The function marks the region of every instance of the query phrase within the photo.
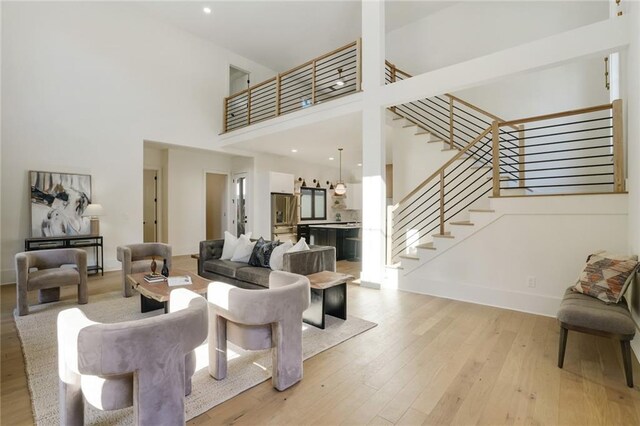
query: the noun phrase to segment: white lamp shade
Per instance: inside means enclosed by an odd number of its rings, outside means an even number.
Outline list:
[[[83,216],[90,216],[92,217],[97,216],[101,216],[103,213],[103,207],[99,204],[89,204],[84,211],[82,215]]]
[[[338,195],[343,195],[346,193],[346,189],[347,189],[345,184],[341,182],[340,182],[338,183],[337,183],[334,189],[334,193]]]

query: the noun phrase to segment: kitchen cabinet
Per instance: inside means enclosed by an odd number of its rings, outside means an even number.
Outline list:
[[[269,177],[269,185],[271,193],[275,193],[294,194],[294,175],[285,173],[274,172],[270,172]]]
[[[306,241],[309,245],[310,243],[310,230],[309,225],[299,224],[297,226],[297,240],[299,240],[304,237]]]
[[[308,228],[310,229],[311,244],[318,245],[332,246],[336,248],[336,260],[351,259],[357,257],[356,248],[352,241],[346,239],[352,237],[357,237],[359,233],[359,227],[340,225],[312,225]]]

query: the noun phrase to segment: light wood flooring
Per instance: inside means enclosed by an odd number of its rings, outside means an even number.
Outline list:
[[[379,323],[377,327],[304,362],[304,380],[285,392],[277,392],[268,380],[192,420],[189,425],[222,424],[254,425],[259,424],[421,424],[500,425],[504,424],[557,425],[640,424],[640,387],[626,388],[618,343],[607,339],[570,332],[564,369],[556,367],[558,329],[555,319],[529,314],[397,291],[373,290],[350,284],[348,291],[348,313]],[[1,286],[1,425],[32,424],[31,408],[20,345],[12,315],[15,304],[15,286]],[[90,295],[119,290],[120,272],[111,272],[90,279]],[[195,260],[183,256],[174,259],[174,266],[195,271]],[[339,271],[358,275],[359,263],[339,262]],[[634,379],[640,384],[640,369],[634,359]],[[73,289],[63,289],[63,298],[76,298]]]

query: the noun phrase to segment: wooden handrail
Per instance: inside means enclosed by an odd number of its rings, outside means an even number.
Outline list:
[[[622,101],[619,99],[612,102],[612,120],[613,132],[612,136],[614,169],[614,192],[625,192],[624,164],[623,129],[623,118]]]
[[[357,40],[341,47],[317,57],[314,58],[302,64],[278,74],[281,78],[285,76],[308,66],[323,59],[341,51],[352,47],[357,46]],[[262,85],[271,80],[276,79],[276,77],[273,77],[270,79],[250,87],[252,90],[256,87]],[[247,88],[241,92],[231,95],[227,99],[233,98],[238,95],[247,90]]]
[[[249,89],[245,89],[241,91],[229,96],[224,98],[225,100],[225,102],[227,102],[232,99],[240,96],[244,94],[246,93],[244,92],[248,92]]]
[[[310,68],[312,76],[311,93],[311,103],[315,104],[317,100],[318,90],[316,71],[316,67],[319,61],[329,58],[343,51],[355,48],[356,52],[355,62],[356,66],[356,92],[361,90],[361,38],[310,60],[300,65],[278,74],[275,76],[224,98],[224,106],[223,110],[225,115],[223,119],[224,132],[230,131],[228,124],[229,103],[235,99],[247,96],[247,123],[239,126],[234,124],[231,130],[246,126],[251,124],[251,93],[260,87],[274,83],[275,89],[275,94],[274,99],[275,105],[274,109],[276,117],[283,113],[281,107],[281,99],[284,94],[282,84],[285,77],[295,72],[305,68]],[[350,90],[340,96],[354,92]],[[291,108],[287,107],[287,112],[291,112]]]
[[[523,124],[533,122],[565,117],[567,116],[584,114],[594,112],[610,109],[612,108],[612,104],[604,104],[598,106],[583,108],[574,110],[570,110],[556,113],[542,115],[531,117],[523,118],[507,121],[502,121],[498,120],[500,127],[511,126],[515,124]]]
[[[492,126],[490,126],[486,129],[464,148],[437,170],[434,172],[426,179],[407,195],[401,200],[393,206],[393,210],[397,209],[400,205],[410,199],[414,195],[428,184],[443,171],[454,162],[464,155],[468,150],[474,146],[492,130]]]
[[[494,120],[491,127],[492,133],[492,193],[494,197],[500,197],[500,170],[499,166],[500,156],[500,149],[499,126],[499,122],[496,120]]]
[[[497,116],[478,107],[466,101],[448,93],[445,93],[445,97],[446,96],[466,106],[495,120],[502,122],[505,122],[505,120]],[[510,126],[516,130],[520,130],[520,128],[516,126]]]
[[[505,122],[507,121],[491,113],[468,102],[454,95],[445,92],[444,96],[450,97],[450,105],[451,103],[451,99],[474,110],[489,117],[493,120],[496,120],[501,122]],[[385,64],[391,67],[396,73],[400,73],[408,77],[412,77],[413,76],[399,69],[393,64],[385,60]],[[511,126],[516,130],[520,130],[519,126]],[[450,111],[451,119],[453,119],[453,113]]]
[[[440,235],[445,235],[445,231],[444,216],[445,212],[444,208],[445,204],[445,169],[440,170],[440,178],[439,201],[439,230]]]
[[[276,81],[277,77],[278,76],[275,76],[262,82],[258,83],[255,85],[250,87],[250,90],[253,91],[258,88],[264,85],[271,83],[272,81]]]

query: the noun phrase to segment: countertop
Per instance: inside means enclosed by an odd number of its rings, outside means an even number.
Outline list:
[[[361,224],[349,223],[346,223],[342,224],[321,224],[309,225],[309,228],[322,228],[341,229],[357,229],[361,228]]]

